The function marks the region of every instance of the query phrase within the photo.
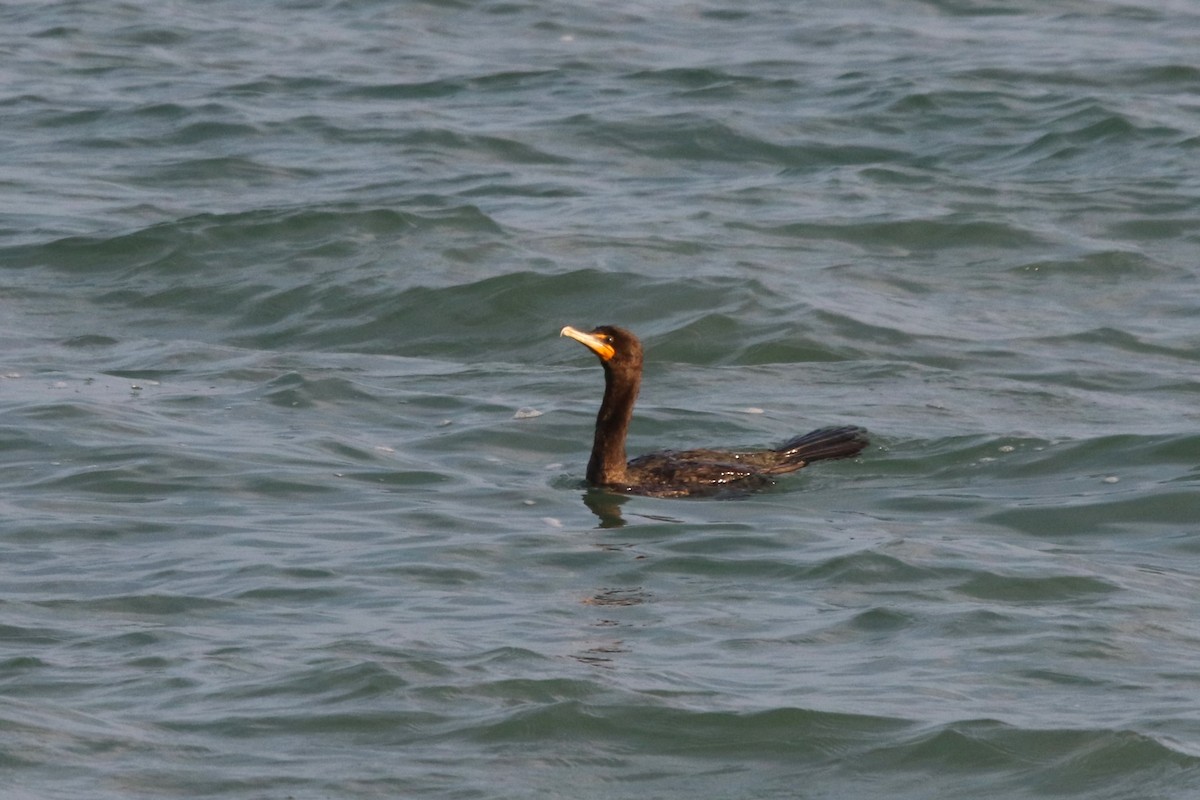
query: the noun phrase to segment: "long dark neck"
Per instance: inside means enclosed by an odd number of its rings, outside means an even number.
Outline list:
[[[623,483],[626,475],[626,458],[625,443],[634,405],[640,388],[640,369],[633,373],[616,371],[605,368],[605,391],[597,417],[593,447],[587,470],[587,478],[590,483],[602,485]]]

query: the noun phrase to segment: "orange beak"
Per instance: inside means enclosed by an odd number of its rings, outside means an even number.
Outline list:
[[[589,333],[582,332],[570,326],[564,326],[560,332],[560,336],[564,336],[575,340],[587,347],[595,353],[604,361],[612,359],[616,352],[612,345]]]

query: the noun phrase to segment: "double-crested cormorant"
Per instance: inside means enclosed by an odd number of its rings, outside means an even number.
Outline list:
[[[566,325],[559,334],[574,339],[593,351],[600,359],[605,375],[605,390],[596,423],[594,441],[586,475],[589,484],[629,494],[675,497],[746,493],[773,484],[773,476],[793,472],[819,460],[847,458],[858,454],[868,443],[865,430],[854,426],[822,428],[791,439],[774,449],[751,451],[734,451],[702,449],[651,453],[626,461],[625,441],[642,376],[643,350],[637,336],[623,328],[605,325],[586,333]]]

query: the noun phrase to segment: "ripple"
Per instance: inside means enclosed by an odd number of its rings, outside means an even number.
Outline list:
[[[1182,4],[1057,6],[963,2],[826,5],[818,16],[786,3],[661,7],[513,2],[219,4],[12,3],[0,9],[7,159],[0,224],[0,544],[6,576],[0,642],[0,758],[9,794],[98,797],[689,797],[1189,797],[1200,792],[1196,692],[1197,346],[1194,12]],[[769,443],[824,424],[865,424],[874,444],[860,459],[821,466],[735,504],[626,497],[608,507],[580,484],[603,378],[594,358],[557,340],[560,327],[609,322],[637,329],[648,359],[629,449]]]

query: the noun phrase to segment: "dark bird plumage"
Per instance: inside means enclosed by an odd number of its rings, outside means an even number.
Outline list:
[[[847,458],[857,455],[868,443],[865,429],[853,426],[822,428],[789,440],[776,448],[763,450],[728,450],[700,449],[656,452],[626,461],[625,440],[642,377],[643,349],[635,334],[622,328],[605,325],[586,333],[567,326],[560,333],[581,343],[599,357],[605,373],[605,391],[596,422],[594,442],[586,473],[589,484],[624,493],[664,497],[703,496],[746,493],[774,484],[774,476],[799,470],[814,461]]]

